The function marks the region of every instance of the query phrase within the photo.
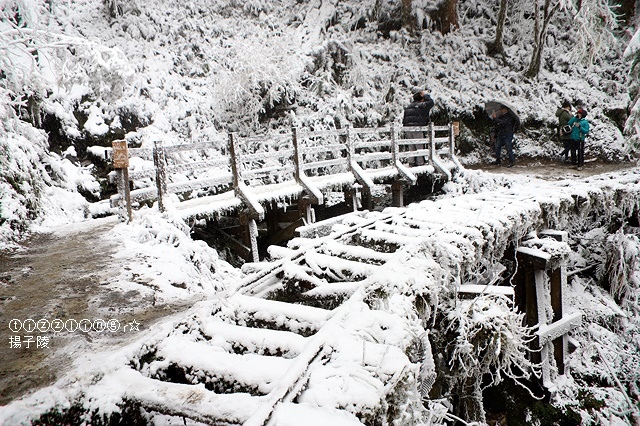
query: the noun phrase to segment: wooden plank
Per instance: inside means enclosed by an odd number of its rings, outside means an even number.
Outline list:
[[[187,151],[200,150],[213,149],[217,149],[218,142],[208,142],[204,143],[191,143],[187,144],[171,145],[164,147],[166,153],[182,152]]]
[[[185,163],[170,165],[166,167],[167,172],[171,173],[188,171],[192,171],[204,169],[213,169],[217,168],[228,169],[229,167],[229,158],[225,158],[221,159],[200,161]]]
[[[501,295],[510,297],[514,297],[514,290],[512,287],[508,286],[485,285],[479,284],[463,284],[458,287],[458,292],[463,293],[480,295],[478,294],[490,294]]]
[[[549,254],[541,250],[533,248],[525,247],[518,247],[516,254],[516,258],[519,264],[536,269],[546,270],[548,262],[552,258]]]
[[[306,171],[306,170],[317,169],[326,167],[337,166],[346,166],[348,162],[347,157],[339,157],[341,158],[326,160],[318,161],[306,163],[301,168]]]
[[[337,137],[338,136],[343,136],[347,133],[345,129],[335,129],[337,130],[314,131],[299,131],[299,137],[304,138],[311,138],[331,136]]]
[[[546,343],[559,337],[565,334],[572,329],[582,324],[582,312],[575,312],[575,313],[567,315],[552,324],[541,325],[536,333],[540,339],[541,343]]]

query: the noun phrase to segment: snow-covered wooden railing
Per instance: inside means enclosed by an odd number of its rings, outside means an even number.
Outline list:
[[[310,204],[323,204],[323,190],[328,188],[352,186],[356,183],[365,191],[371,191],[376,183],[389,178],[415,185],[419,174],[439,173],[450,179],[452,169],[461,167],[455,156],[456,125],[434,126],[432,122],[429,126],[417,127],[348,128],[329,131],[307,131],[294,128],[290,134],[281,135],[278,140],[255,138],[240,138],[233,134],[228,137],[228,155],[206,160],[194,155],[182,155],[189,151],[213,150],[215,146],[211,142],[168,146],[156,143],[152,149],[144,148],[128,149],[128,158],[138,157],[153,162],[153,166],[129,168],[127,183],[121,168],[117,170],[118,194],[111,197],[112,206],[127,206],[157,200],[159,209],[164,211],[168,194],[189,194],[190,199],[180,203],[180,209],[185,217],[208,215],[245,206],[252,218],[260,220],[264,217],[264,203],[285,198],[308,198]],[[424,132],[424,138],[412,139],[401,138],[404,132]],[[429,160],[425,165],[411,166],[419,156]],[[124,188],[134,181],[134,187],[126,200]],[[446,165],[443,156],[452,164]],[[312,221],[312,216],[308,214],[308,221]]]
[[[567,233],[562,231],[545,231],[539,236],[547,238],[524,242],[522,247],[517,249],[518,272],[514,278],[516,285],[515,289],[516,303],[521,311],[526,313],[527,326],[536,329],[535,338],[531,343],[532,347],[531,357],[533,361],[541,365],[543,385],[548,389],[553,387],[555,375],[564,375],[567,349],[567,334],[582,323],[582,315],[578,310],[569,314],[564,310],[563,289],[567,284],[565,258],[570,251],[567,241]]]

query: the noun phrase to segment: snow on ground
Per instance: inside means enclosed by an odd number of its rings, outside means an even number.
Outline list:
[[[74,48],[39,49],[39,71],[10,89],[37,96],[47,93],[41,109],[59,120],[61,133],[72,141],[122,131],[122,117],[141,120],[138,130],[125,135],[128,141],[148,147],[158,140],[167,145],[206,140],[223,150],[227,131],[261,131],[258,121],[265,111],[282,108],[282,116],[270,125],[287,128],[292,124],[321,129],[351,124],[373,126],[398,121],[413,89],[427,88],[436,102],[434,117],[443,121],[460,117],[468,123],[482,122],[484,101],[495,97],[507,99],[518,107],[526,129],[517,135],[517,156],[552,156],[559,148],[550,138],[555,109],[563,98],[585,102],[594,129],[589,139],[589,155],[621,160],[627,152],[621,133],[608,117],[610,111],[627,107],[629,101],[624,82],[619,81],[624,67],[615,53],[619,45],[589,68],[564,59],[548,61],[538,83],[521,78],[530,46],[516,42],[507,47],[510,69],[485,54],[484,30],[494,25],[487,19],[466,19],[487,14],[481,2],[461,2],[463,22],[461,30],[448,36],[428,31],[414,40],[401,31],[382,39],[369,28],[354,31],[357,21],[366,13],[361,5],[349,2],[325,2],[316,10],[317,2],[214,2],[195,0],[179,3],[156,0],[145,2],[110,1],[112,17],[106,17],[104,2],[81,0],[72,2],[18,2],[29,26],[45,29],[55,42],[43,38],[43,44]],[[78,164],[73,144],[57,153],[47,151],[45,133],[11,116],[10,96],[3,91],[0,109],[0,166],[10,177],[0,183],[1,202],[0,249],[17,249],[15,241],[26,235],[28,222],[38,231],[56,230],[63,236],[67,225],[76,226],[92,214],[109,212],[104,204],[86,202],[84,196],[98,195],[101,183],[93,174],[93,165]],[[242,277],[205,244],[191,240],[182,221],[147,208],[133,224],[118,224],[105,237],[121,245],[113,259],[122,264],[122,273],[109,282],[112,289],[124,292],[135,290],[162,303],[219,297]],[[615,382],[614,375],[638,378],[623,362],[637,359],[638,301],[623,291],[626,302],[618,304],[593,281],[573,280],[571,296],[582,304],[592,326],[579,330],[574,340],[581,345],[570,364],[583,377],[596,376],[604,382]],[[124,349],[79,357],[74,370],[50,388],[1,410],[3,418],[48,408],[57,401],[64,405],[98,373],[111,373],[144,345],[168,334],[172,328],[171,319]],[[480,176],[450,183],[448,196],[507,187],[530,194],[539,182],[530,178]],[[602,387],[571,380],[556,396],[558,404],[573,405],[578,394],[587,392],[624,412],[623,392],[607,397]],[[562,209],[568,205],[567,194],[577,190],[589,200],[590,182],[567,180],[556,185],[539,184],[548,202]],[[608,239],[596,232],[575,243],[578,248],[571,263],[577,267],[600,261],[589,242]],[[573,31],[553,26],[549,57],[565,58],[573,43]],[[462,140],[476,148],[464,161],[471,164],[492,156],[481,135],[463,127]],[[10,72],[28,70],[33,65],[31,54],[19,49]],[[637,270],[619,274],[632,286],[637,284]],[[629,253],[637,249],[637,238],[628,235],[624,245]],[[612,372],[607,373],[594,358],[610,359]],[[512,39],[529,30],[527,22],[520,28],[510,28]],[[600,421],[600,410],[582,412],[584,418]],[[344,68],[341,85],[330,74]],[[9,34],[8,23],[0,22],[0,33]],[[599,349],[587,341],[609,342]],[[271,147],[259,145],[251,148],[268,151]],[[84,113],[86,120],[79,121],[76,112]],[[469,206],[479,212],[483,205]]]
[[[199,333],[205,332],[220,345],[228,339],[250,347],[261,344],[259,336],[242,334],[241,328],[229,328],[208,319],[218,305],[235,316],[234,298],[228,299],[242,278],[242,274],[218,259],[216,253],[201,242],[192,241],[183,222],[149,209],[137,212],[138,218],[133,224],[119,223],[103,237],[122,242],[113,262],[122,263],[123,274],[110,284],[115,291],[151,289],[157,299],[167,302],[200,294],[206,300],[145,330],[136,341],[123,347],[82,354],[75,360],[73,368],[53,385],[0,408],[0,420],[7,424],[19,424],[29,418],[34,418],[53,407],[67,407],[81,395],[88,408],[108,413],[116,409],[115,404],[128,395],[142,397],[147,381],[141,376],[132,377],[123,368],[153,346],[162,353],[158,359],[174,360],[204,371],[213,358],[217,368],[227,364],[230,373],[238,374],[237,364],[226,359],[226,353],[211,353],[192,343],[202,339]],[[600,422],[605,415],[623,421],[629,396],[615,387],[616,377],[634,381],[633,365],[637,365],[640,330],[637,289],[639,274],[636,263],[633,276],[618,297],[624,296],[620,304],[593,281],[575,277],[569,286],[568,304],[579,308],[585,315],[584,326],[573,333],[572,344],[579,347],[568,360],[572,373],[553,395],[557,405],[577,409],[586,421]],[[409,206],[406,220],[427,215],[443,228],[454,229],[451,214],[440,217],[439,205],[454,204],[455,217],[467,218],[467,225],[489,223],[498,230],[523,237],[527,227],[536,223],[542,202],[549,211],[573,210],[575,197],[611,204],[619,184],[616,175],[549,182],[525,176],[503,176],[468,171],[452,182],[442,199]],[[474,267],[473,246],[487,254],[507,243],[504,235],[466,234],[458,240],[445,241],[416,230],[407,241],[422,241],[427,253],[437,256],[437,269],[449,280]],[[327,379],[316,383],[296,408],[283,406],[283,419],[314,415],[313,406],[350,406],[354,409],[370,406],[377,396],[368,392],[369,387],[337,393],[331,379],[336,372],[326,371]],[[411,327],[399,320],[409,318],[404,302],[390,298],[388,310],[399,315],[374,318],[364,310],[362,318],[355,314],[336,323],[343,330],[358,329],[363,322],[379,323],[368,331],[388,330],[373,339],[380,343],[392,338],[396,347],[406,347],[411,338]],[[387,273],[369,276],[372,287],[392,288],[400,285],[406,272],[408,283],[415,267],[426,267],[411,256],[394,256]],[[598,260],[594,251],[584,250],[607,238],[601,227],[588,234],[581,234],[567,269],[578,269]],[[240,373],[251,383],[261,383],[265,390],[271,389],[274,380],[270,375],[287,369],[286,365],[253,364],[247,359]],[[489,300],[476,303],[474,321],[482,324],[492,318],[505,318],[496,304],[483,305]],[[278,342],[278,350],[295,355],[305,351],[310,343],[295,339]],[[309,325],[324,323],[328,318],[313,316],[310,309],[291,305],[292,315],[306,319]],[[576,405],[585,392],[603,403],[608,409],[587,410]],[[255,312],[265,317],[282,315],[282,311],[256,300]],[[631,256],[640,249],[638,238],[630,234],[622,240]],[[146,366],[149,377],[166,367],[160,360]],[[617,207],[623,212],[633,209],[634,202],[619,200]],[[582,224],[559,222],[558,226],[578,230]],[[225,406],[230,414],[243,412],[241,407]],[[163,403],[169,403],[159,395],[144,394]],[[638,170],[620,174],[632,180]],[[595,386],[589,379],[600,376],[601,385]],[[375,358],[377,352],[373,347],[365,352]],[[314,262],[322,266],[322,257],[317,255]],[[392,362],[391,354],[385,354],[385,362]],[[587,220],[589,208],[585,207],[583,219]],[[598,360],[606,357],[606,369]],[[335,346],[350,345],[345,340]],[[400,351],[397,363],[405,356]],[[457,309],[464,311],[466,305],[462,304]],[[64,236],[65,227],[57,231]],[[332,333],[338,337],[346,331]],[[344,355],[354,351],[346,349]]]

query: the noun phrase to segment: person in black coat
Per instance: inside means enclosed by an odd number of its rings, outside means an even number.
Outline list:
[[[509,160],[508,168],[514,166],[513,140],[514,132],[517,126],[517,120],[506,106],[502,105],[499,110],[494,112],[491,116],[494,121],[496,129],[496,133],[495,154],[496,160],[494,164],[499,165],[501,164],[501,156],[502,146],[506,147]]]
[[[429,124],[430,120],[430,110],[434,105],[434,101],[427,92],[423,90],[414,93],[412,102],[404,109],[403,120],[403,126],[425,126]],[[420,139],[424,138],[424,133],[421,131],[409,131],[405,132],[405,139]],[[415,157],[415,161],[409,161],[413,163],[418,166],[425,164],[424,156]],[[413,151],[424,148],[424,144],[413,144],[409,146]]]
[[[563,142],[563,150],[560,154],[560,159],[567,163],[569,153],[571,150],[572,143],[571,134],[571,128],[568,124],[568,121],[574,116],[571,112],[571,104],[568,100],[564,100],[560,108],[558,108],[555,114],[558,119],[558,139]]]

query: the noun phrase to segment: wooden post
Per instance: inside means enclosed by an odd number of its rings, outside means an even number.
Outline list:
[[[129,163],[128,149],[126,141],[122,140],[112,141],[113,157],[113,166],[117,173],[118,177],[118,192],[124,200],[126,208],[128,220],[129,224],[132,220],[132,213],[129,182],[129,175],[128,171]]]
[[[390,129],[390,133],[392,145],[392,151],[391,149],[393,165],[394,164],[395,166],[399,160],[399,147],[398,143],[397,130],[394,124],[395,123],[391,123]]]
[[[298,201],[298,205],[299,217],[304,219],[306,222],[306,224],[311,224],[315,222],[314,214],[313,213],[312,204],[311,200],[309,196],[302,196]]]
[[[397,207],[404,207],[403,194],[404,196],[403,189],[404,189],[402,181],[396,178],[392,184],[391,188],[392,190],[392,206]],[[393,166],[398,167],[399,161],[399,147],[397,137],[397,131],[394,123],[391,123],[390,130],[392,146],[391,149]]]
[[[563,317],[563,309],[562,302],[563,298],[562,293],[562,268],[557,268],[550,271],[549,276],[550,277],[551,305],[553,313],[553,322],[560,321]],[[565,375],[565,366],[564,359],[566,335],[563,335],[553,340],[554,352],[554,356],[558,370],[559,375]]]
[[[404,193],[404,189],[403,182],[399,180],[395,180],[392,184],[392,207],[404,207],[403,198]]]
[[[250,218],[248,222],[248,229],[250,241],[250,244],[252,259],[253,262],[259,262],[259,254],[257,240],[258,232],[256,220],[254,218]]]
[[[361,205],[362,204],[358,202],[359,189],[359,185],[355,184],[353,188],[351,193],[352,199],[353,212],[357,212]]]
[[[520,310],[524,306],[528,326],[538,328],[531,346],[532,351],[530,355],[533,362],[541,363],[543,385],[548,388],[553,386],[554,374],[549,360],[553,357],[559,375],[566,374],[565,357],[567,346],[567,334],[570,329],[579,325],[583,319],[580,312],[565,316],[563,312],[563,298],[562,289],[566,282],[566,269],[563,259],[556,258],[539,249],[522,247],[517,250],[518,272],[516,276],[515,301]],[[548,235],[566,244],[566,233],[554,231],[549,231],[554,235]],[[545,292],[545,280],[548,276],[549,281],[550,303],[546,302],[548,296]],[[552,321],[547,323],[550,316]]]
[[[257,225],[255,219],[251,218],[247,211],[242,211],[239,216],[241,228],[241,240],[243,245],[249,249],[250,252],[249,257],[244,260],[257,262],[259,261],[259,257],[257,241],[257,234],[258,236]]]
[[[296,181],[300,181],[300,178],[303,173],[302,168],[303,160],[301,151],[299,145],[297,134],[297,128],[293,126],[292,131],[292,141],[294,148],[294,159],[293,157],[295,167],[294,168],[294,174]]]
[[[563,319],[563,288],[566,284],[566,268],[564,264],[549,271],[551,299],[551,304],[553,315],[553,323]],[[554,356],[558,370],[558,375],[565,375],[565,370],[564,355],[567,349],[567,339],[565,334],[553,340],[554,352]],[[568,238],[567,232],[563,231],[556,231],[548,230],[540,233],[540,238],[549,237],[561,242],[566,242]]]
[[[455,152],[455,137],[458,136],[460,131],[459,122],[454,122],[449,124],[450,128],[449,135],[449,154],[450,158],[454,158]]]
[[[516,258],[518,262],[518,269],[522,268],[522,274],[518,277],[522,280],[515,285],[524,286],[524,291],[520,290],[516,293],[524,294],[524,301],[519,301],[520,303],[524,302],[524,306],[527,322],[527,327],[536,327],[538,324],[538,299],[536,291],[537,284],[535,263],[536,259],[528,254],[517,251]],[[540,356],[540,343],[537,335],[528,346],[531,351],[531,361],[539,364],[542,360]],[[546,265],[542,267],[544,271]]]
[[[234,191],[238,192],[240,178],[239,174],[240,170],[240,166],[236,151],[236,145],[233,133],[229,133],[229,150],[231,158],[231,165],[232,173],[233,181],[232,179]]]
[[[429,132],[430,152],[430,161],[432,165],[433,163],[434,157],[436,152],[435,149],[436,149],[435,144],[435,132],[433,122],[429,122]]]
[[[345,143],[347,147],[347,159],[350,166],[351,168],[351,165],[354,160],[355,153],[355,149],[351,140],[350,135],[350,128],[348,125],[345,129]]]
[[[516,256],[519,272],[516,276],[516,286],[515,297],[517,306],[521,309],[524,307],[524,311],[526,315],[526,325],[529,327],[536,327],[539,323],[539,309],[537,293],[538,280],[542,278],[536,272],[541,269],[544,272],[547,263],[538,257],[522,251],[518,250]],[[530,342],[531,358],[532,362],[540,363],[541,361],[539,338],[537,336]]]
[[[160,142],[155,142],[154,144],[153,155],[154,163],[156,170],[156,183],[158,199],[158,205],[160,212],[164,212],[165,210],[164,202],[163,198],[167,191],[166,179],[165,160],[164,150]]]

